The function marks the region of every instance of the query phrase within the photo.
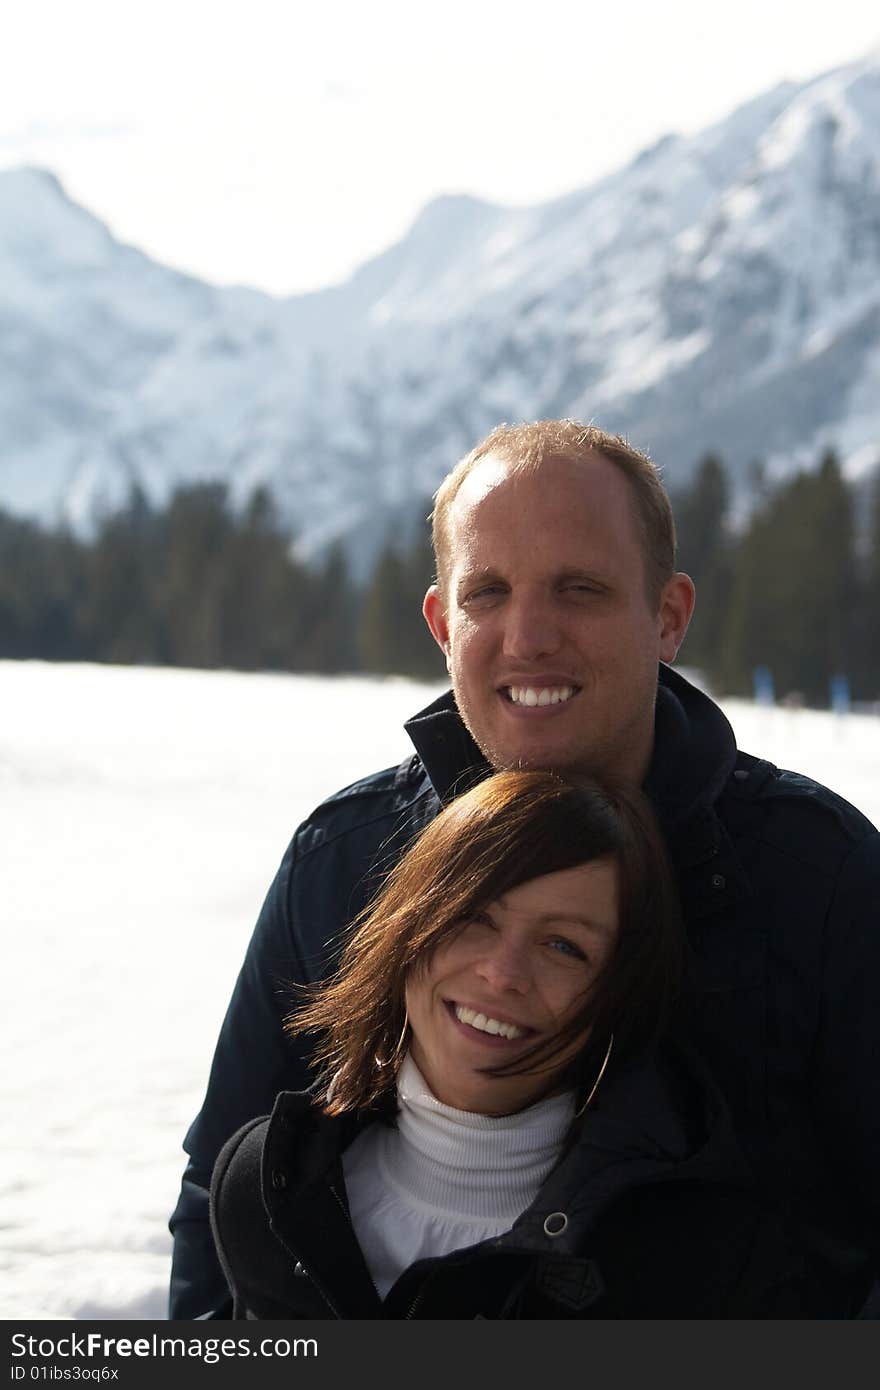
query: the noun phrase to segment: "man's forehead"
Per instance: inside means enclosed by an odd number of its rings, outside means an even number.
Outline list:
[[[495,452],[489,453],[479,460],[461,482],[450,509],[461,515],[479,504],[503,484],[507,484],[514,490],[522,486],[527,488],[537,480],[542,489],[565,483],[573,484],[583,496],[618,494],[629,508],[629,486],[614,464],[596,450],[586,450],[576,457],[563,454],[546,456],[538,460],[523,462]]]
[[[576,542],[575,551],[589,532],[593,542],[600,533],[612,532],[615,537],[627,536],[639,543],[629,485],[615,465],[593,450],[579,457],[553,456],[525,464],[498,454],[488,454],[477,462],[463,480],[450,506],[447,534],[453,557],[463,559],[463,552],[480,546],[486,534],[513,518],[530,516],[538,506],[545,524],[553,529],[557,542],[568,538]]]
[[[463,480],[457,491],[453,504],[453,510],[464,509],[478,504],[496,487],[507,479],[513,466],[510,460],[491,452],[476,463]]]

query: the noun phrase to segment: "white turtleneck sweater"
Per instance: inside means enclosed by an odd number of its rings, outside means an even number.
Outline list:
[[[401,1273],[419,1258],[440,1256],[504,1233],[531,1203],[558,1156],[575,1107],[573,1092],[549,1097],[514,1115],[493,1117],[457,1110],[435,1099],[409,1054],[402,1064],[398,1078],[399,1109],[396,1129],[377,1122],[364,1131],[343,1154],[343,1168],[354,1230],[380,1296],[384,1298]]]

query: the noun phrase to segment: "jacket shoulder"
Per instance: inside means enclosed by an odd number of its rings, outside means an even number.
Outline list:
[[[384,769],[353,782],[323,800],[298,827],[294,837],[297,856],[301,857],[341,836],[362,831],[370,824],[407,816],[421,800],[437,800],[418,755],[412,755],[397,765]]]
[[[843,797],[810,777],[744,753],[738,753],[736,767],[723,792],[718,807],[723,819],[742,835],[754,837],[812,868],[834,873],[854,849],[872,842],[880,853],[880,838],[874,825],[865,815]]]
[[[310,819],[352,803],[360,803],[392,793],[400,783],[407,783],[411,777],[417,777],[420,765],[417,755],[412,755],[399,763],[385,768],[354,781],[324,799],[315,809]]]
[[[250,1120],[228,1139],[218,1154],[211,1180],[211,1217],[221,1228],[230,1203],[236,1204],[243,1198],[253,1205],[254,1197],[262,1209],[261,1184],[261,1161],[269,1119],[267,1115]]]
[[[263,1147],[269,1119],[264,1116],[250,1121],[228,1139],[219,1153],[213,1172],[210,1190],[210,1224],[220,1262],[237,1308],[240,1295],[232,1272],[241,1268],[243,1256],[252,1252],[242,1249],[243,1238],[247,1242],[247,1233],[261,1232],[266,1219],[262,1196],[261,1171]]]

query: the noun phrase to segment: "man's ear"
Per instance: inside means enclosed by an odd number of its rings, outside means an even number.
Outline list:
[[[427,624],[434,639],[445,655],[448,670],[450,666],[450,653],[449,634],[445,608],[436,584],[432,584],[427,590],[423,603],[422,611]]]
[[[669,664],[673,661],[684,639],[695,606],[695,590],[693,582],[686,573],[676,572],[665,584],[661,594],[659,617],[661,625],[660,636],[660,659]]]

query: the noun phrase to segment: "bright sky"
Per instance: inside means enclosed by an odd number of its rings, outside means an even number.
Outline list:
[[[248,283],[279,294],[314,288],[340,279],[401,236],[425,203],[443,192],[465,192],[511,204],[535,203],[586,185],[671,129],[691,133],[784,78],[798,80],[859,57],[880,45],[877,1],[737,0],[720,12],[704,0],[543,0],[538,4],[506,0],[238,0],[20,0],[6,17],[0,60],[0,166],[42,164],[58,173],[71,195],[103,218],[115,233],[156,258],[219,283]]]

